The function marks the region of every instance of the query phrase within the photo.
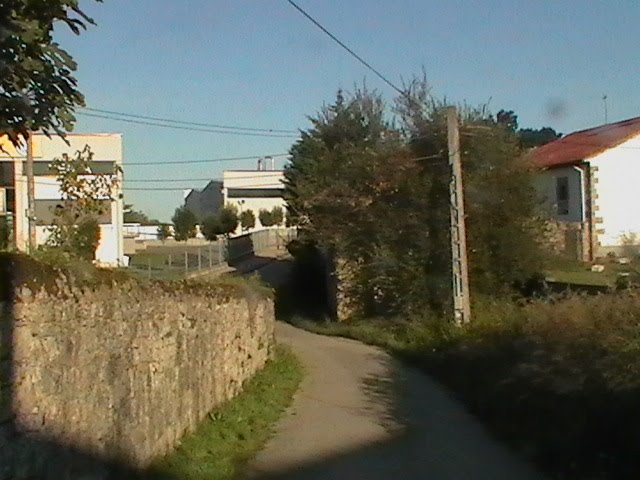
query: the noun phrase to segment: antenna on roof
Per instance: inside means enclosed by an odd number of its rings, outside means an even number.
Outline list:
[[[608,106],[607,102],[608,96],[605,94],[603,94],[602,98],[604,106],[604,123],[607,124],[608,124]]]

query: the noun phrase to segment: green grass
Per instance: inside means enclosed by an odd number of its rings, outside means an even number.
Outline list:
[[[568,261],[560,262],[546,272],[548,279],[562,283],[581,285],[614,287],[620,274],[627,273],[637,276],[637,260],[635,264],[627,265],[621,265],[608,259],[606,259],[601,262],[596,262],[604,265],[606,269],[602,272],[591,272],[591,264],[586,264],[579,262]]]
[[[226,480],[236,478],[241,472],[244,463],[263,447],[270,436],[274,424],[290,404],[303,376],[302,368],[297,359],[288,349],[278,346],[274,358],[268,362],[264,369],[245,385],[243,392],[233,399],[211,413],[195,432],[186,436],[176,451],[154,464],[149,478],[170,478],[190,480]]]

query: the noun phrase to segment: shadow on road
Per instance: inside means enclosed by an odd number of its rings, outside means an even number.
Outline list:
[[[313,438],[315,450],[304,457],[290,458],[280,467],[274,463],[261,471],[252,471],[250,478],[264,480],[286,479],[297,480],[325,480],[359,478],[370,480],[382,479],[435,480],[453,479],[494,480],[530,480],[543,478],[536,473],[523,461],[494,440],[448,393],[419,372],[407,367],[388,357],[380,363],[380,356],[374,355],[369,361],[378,363],[386,374],[373,373],[362,378],[359,388],[365,399],[357,411],[351,410],[350,414],[361,418],[367,418],[385,433],[376,433],[375,427],[362,437],[356,429],[345,437],[346,430],[338,428],[334,436],[325,430],[318,430],[318,436]],[[323,413],[323,406],[318,401],[318,416]],[[300,427],[314,429],[317,425],[310,424]],[[322,420],[330,423],[335,420],[328,416]]]

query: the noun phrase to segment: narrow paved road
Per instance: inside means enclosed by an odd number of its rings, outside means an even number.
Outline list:
[[[424,374],[400,363],[381,350],[352,340],[316,335],[279,322],[276,332],[279,342],[290,345],[305,367],[306,376],[290,410],[278,424],[274,437],[249,465],[248,477],[254,479],[328,480],[375,479],[418,480],[543,480],[542,476],[489,436],[474,418],[465,412],[464,407]],[[288,260],[273,261],[258,271],[263,280],[275,287],[282,284],[290,273],[291,264]]]
[[[279,341],[291,346],[304,364],[307,374],[290,410],[277,427],[275,436],[249,466],[249,477],[261,479],[283,478],[297,480],[326,479],[375,479],[530,480],[542,478],[502,446],[495,442],[469,414],[440,387],[423,374],[401,364],[380,350],[351,340],[320,336],[280,323],[276,328]]]

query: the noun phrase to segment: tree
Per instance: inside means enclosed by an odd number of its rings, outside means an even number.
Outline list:
[[[244,210],[240,215],[240,222],[242,229],[246,231],[255,227],[256,219],[255,215],[253,211],[249,209],[250,210]]]
[[[498,125],[501,125],[515,133],[518,129],[518,117],[513,110],[506,111],[504,109],[499,111],[496,115],[496,121]]]
[[[75,122],[74,111],[77,106],[84,106],[84,98],[77,88],[77,81],[73,75],[77,67],[72,57],[53,40],[54,24],[63,23],[76,35],[95,22],[80,9],[78,0],[50,0],[44,1],[16,0],[5,0],[0,7],[0,75],[0,130],[16,145],[20,145],[30,130],[37,130],[62,135],[71,130]]]
[[[548,127],[537,129],[528,128],[524,129],[518,129],[518,117],[513,110],[508,110],[501,109],[496,115],[496,123],[517,134],[519,141],[519,146],[524,149],[534,148],[548,143],[561,137],[563,135]]]
[[[388,122],[389,112],[380,96],[363,88],[347,98],[339,92],[335,102],[311,119],[312,125],[292,148],[290,165],[285,169],[285,197],[302,241],[316,243],[334,258],[341,302],[346,305],[351,315],[378,315],[423,313],[426,307],[442,311],[451,309],[451,273],[450,210],[446,102],[434,99],[425,81],[415,80],[408,85],[408,92],[397,100],[394,112],[398,115],[399,129]],[[461,145],[466,195],[472,289],[488,293],[506,293],[539,271],[543,233],[530,171],[518,159],[521,153],[515,131],[499,124],[485,107],[473,108],[466,106],[461,110],[463,129]]]
[[[551,142],[562,137],[562,134],[549,127],[544,127],[539,129],[523,129],[519,130],[518,135],[521,148],[528,149],[537,147]]]
[[[68,253],[93,261],[100,238],[100,233],[98,217],[107,211],[107,206],[115,199],[115,191],[119,184],[119,166],[111,174],[95,174],[91,172],[90,166],[94,155],[88,145],[81,151],[77,151],[72,157],[65,153],[59,158],[54,159],[50,166],[56,173],[58,184],[63,197],[62,202],[55,209],[53,223],[47,243],[51,246],[59,247]]]
[[[271,211],[264,209],[260,209],[259,212],[258,216],[260,223],[263,227],[269,227],[273,225],[274,225],[273,215]]]
[[[523,154],[516,131],[512,128],[506,128],[493,118],[484,106],[474,108],[465,105],[460,110],[462,128],[461,145],[465,193],[471,286],[474,290],[493,295],[507,292],[514,287],[522,285],[540,272],[545,258],[543,244],[546,230],[534,184],[535,173],[525,162],[519,161]],[[416,96],[398,99],[398,110],[405,128],[413,138],[412,149],[417,155],[426,156],[447,151],[447,133],[444,119],[446,103],[430,100],[426,103]],[[448,172],[441,179],[434,173],[426,172],[431,179],[442,185],[435,208],[448,212]],[[425,91],[426,86],[419,82],[414,84],[418,90]],[[447,225],[444,219],[439,219],[442,228]],[[506,112],[507,116],[515,117],[512,112]],[[465,135],[465,130],[474,135]]]
[[[219,229],[219,233],[227,237],[232,233],[236,231],[239,223],[238,213],[236,208],[232,205],[226,205],[220,209],[218,216]]]
[[[172,218],[172,220],[174,227],[174,238],[178,241],[185,241],[196,236],[196,231],[197,219],[194,213],[185,206],[177,208]]]
[[[171,230],[170,225],[166,224],[162,224],[158,226],[157,234],[159,239],[164,242],[165,240],[171,236]]]
[[[282,208],[278,206],[274,206],[271,212],[272,225],[281,226],[284,222],[284,212]]]
[[[150,219],[146,214],[141,211],[135,210],[131,204],[126,204],[124,207],[124,215],[123,219],[124,223],[138,223],[144,225],[154,225],[160,223],[157,219]]]
[[[202,232],[205,238],[210,241],[215,241],[218,235],[222,233],[219,218],[215,216],[208,216],[203,220],[202,225]]]

